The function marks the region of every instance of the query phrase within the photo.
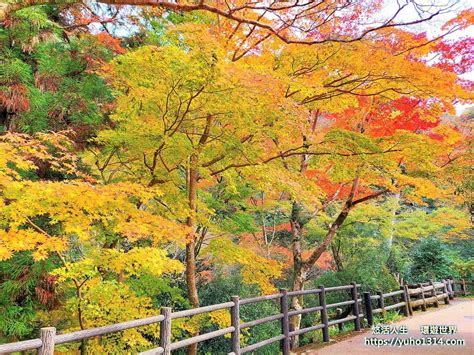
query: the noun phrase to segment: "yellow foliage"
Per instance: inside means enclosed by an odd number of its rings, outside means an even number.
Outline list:
[[[450,207],[443,207],[435,210],[434,212],[430,213],[420,209],[402,212],[397,218],[398,219],[394,233],[394,235],[400,238],[414,239],[418,239],[423,237],[436,236],[449,241],[451,238],[469,238],[469,234],[465,232],[471,227],[471,225],[466,211]]]
[[[209,244],[204,251],[209,257],[212,263],[224,265],[230,265],[234,264],[241,267],[241,273],[244,283],[258,285],[263,294],[270,294],[276,290],[271,281],[274,278],[281,276],[282,270],[282,264],[274,260],[264,258],[247,249],[242,248],[226,238],[214,238]]]
[[[66,250],[71,238],[77,238],[81,243],[92,242],[106,229],[133,242],[142,239],[149,239],[156,246],[165,241],[183,242],[186,229],[178,224],[153,213],[153,199],[163,194],[158,188],[145,188],[141,185],[125,182],[106,185],[95,185],[84,175],[77,171],[76,165],[77,157],[69,151],[70,142],[65,135],[57,134],[38,134],[34,137],[9,133],[0,138],[0,181],[2,202],[0,206],[0,259],[10,258],[13,252],[31,250],[36,260],[44,259],[53,252],[62,252]],[[38,162],[46,162],[51,169],[64,174],[75,174],[77,179],[54,182],[38,180],[29,180],[22,178],[23,171],[36,170]]]
[[[133,275],[137,276],[142,273],[147,273],[158,277],[164,273],[175,272],[182,272],[184,268],[183,264],[177,260],[169,259],[165,250],[147,247],[137,247],[127,252],[120,251],[112,249],[104,250],[103,254],[99,260],[99,266],[106,270],[110,270],[118,274],[119,273],[123,272],[129,275]]]
[[[24,233],[25,225],[36,232],[29,235],[36,237],[36,242],[19,242],[18,246],[14,244],[2,245],[14,251],[34,249],[44,244],[38,251],[39,255],[45,256],[43,251],[51,249],[52,241],[62,239],[62,244],[58,245],[57,251],[63,250],[69,236],[77,237],[81,242],[91,241],[101,233],[102,228],[106,228],[132,241],[150,238],[155,246],[167,239],[183,243],[186,229],[180,225],[152,213],[148,209],[138,208],[137,202],[146,204],[155,196],[159,195],[159,191],[154,190],[150,191],[137,184],[121,183],[99,186],[77,181],[59,182],[28,181],[10,183],[4,188],[2,196],[10,202],[0,210],[0,215],[3,221],[1,225],[8,226],[9,234],[16,233],[17,238],[27,238]],[[61,236],[46,236],[32,221],[39,216],[48,217],[50,226],[57,226],[61,228]]]
[[[127,285],[117,283],[113,281],[105,281],[94,284],[92,283],[85,286],[82,293],[82,299],[73,298],[68,301],[66,305],[66,310],[71,312],[72,317],[77,317],[78,302],[81,304],[82,318],[84,328],[98,327],[140,318],[145,318],[157,315],[157,310],[153,308],[151,298],[137,296],[131,291]],[[129,353],[131,350],[135,352],[151,347],[152,343],[146,338],[158,334],[159,330],[159,324],[149,326],[130,329],[122,332],[110,334],[102,337],[101,342],[91,342],[89,346],[93,348],[92,352],[97,353]],[[77,326],[69,329],[67,331],[77,330]]]

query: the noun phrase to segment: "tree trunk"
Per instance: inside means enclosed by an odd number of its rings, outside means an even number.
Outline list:
[[[186,277],[188,293],[188,298],[191,304],[194,308],[199,307],[199,301],[197,289],[196,276],[196,271],[195,248],[195,242],[193,241],[187,243],[186,248]]]
[[[321,256],[328,247],[336,234],[338,230],[343,223],[347,217],[351,208],[351,203],[346,203],[336,219],[331,225],[324,239],[320,245],[315,249],[306,263],[307,263],[309,267],[312,267],[315,263]]]
[[[191,234],[188,239],[186,246],[186,277],[188,298],[193,308],[199,307],[199,300],[196,277],[196,228],[195,215],[197,212],[197,195],[198,173],[199,153],[207,142],[213,121],[213,116],[209,113],[206,118],[206,124],[199,140],[196,152],[191,154],[189,162],[188,191],[188,202],[190,211],[190,215],[187,220],[187,225],[191,230]],[[187,347],[187,353],[190,355],[197,355],[198,344],[194,344]],[[199,332],[192,335],[195,336],[199,335]]]
[[[334,222],[331,225],[328,231],[321,244],[316,248],[308,259],[304,263],[306,268],[311,268],[319,258],[322,254],[328,247],[332,241],[338,230],[341,226],[349,214],[350,210],[356,205],[376,198],[388,192],[388,190],[386,189],[380,191],[355,200],[354,199],[359,186],[359,178],[356,178],[353,183],[351,191],[341,211]]]
[[[294,200],[290,220],[292,236],[293,267],[293,280],[292,291],[301,291],[304,287],[304,283],[306,280],[306,273],[303,267],[301,243],[302,232],[301,217],[300,215],[301,211],[301,206]],[[300,329],[301,321],[301,315],[297,315],[290,318],[290,331],[292,331]],[[293,297],[291,304],[292,309],[297,310],[301,310],[303,307],[303,297],[299,296],[300,297]],[[291,349],[296,349],[299,345],[299,336],[294,336],[291,340]]]
[[[390,256],[390,251],[392,247],[393,243],[394,234],[396,225],[397,212],[399,207],[399,203],[401,196],[400,190],[395,194],[394,199],[394,205],[391,211],[392,216],[391,221],[391,226],[389,238],[388,237],[387,244]]]
[[[6,115],[5,126],[5,131],[12,132],[18,132],[17,121],[17,117],[14,113],[10,112],[7,111]]]
[[[307,276],[316,262],[331,243],[338,230],[344,222],[353,206],[377,197],[387,192],[387,190],[383,190],[356,200],[354,200],[356,194],[359,186],[359,178],[355,178],[351,190],[341,211],[329,228],[326,235],[320,245],[315,249],[307,260],[302,261],[301,239],[301,235],[303,227],[303,223],[301,219],[301,207],[296,201],[293,203],[291,216],[290,220],[292,236],[293,268],[294,275],[292,290],[297,291],[303,290]],[[290,320],[290,331],[296,330],[300,329],[301,315],[297,316],[293,316]],[[303,308],[302,297],[293,297],[292,302],[292,309],[299,310]],[[299,336],[294,336],[291,343],[292,350],[299,346]]]
[[[359,178],[354,179],[352,187],[348,197],[341,211],[334,222],[330,226],[328,231],[321,244],[316,248],[308,259],[305,263],[305,267],[311,268],[320,257],[322,254],[328,247],[332,241],[338,230],[343,223],[347,217],[351,209],[354,205],[368,200],[379,196],[386,191],[376,193],[372,195],[367,196],[358,200],[354,201],[354,198],[357,192],[359,185]]]
[[[188,298],[193,308],[199,307],[199,301],[196,278],[195,238],[195,215],[197,208],[197,190],[198,172],[197,168],[198,162],[198,155],[194,153],[190,158],[188,189],[188,203],[190,210],[190,215],[187,220],[187,225],[191,230],[191,236],[190,234],[186,246],[186,272],[187,292]],[[193,355],[197,354],[197,343],[187,347],[187,352],[189,355]],[[197,333],[192,335],[195,336],[200,333]]]
[[[300,291],[304,289],[304,284],[306,280],[307,273],[301,264],[295,269],[295,273],[292,288],[293,291]],[[290,318],[290,332],[295,330],[299,330],[301,326],[301,315],[297,315]],[[291,306],[293,310],[302,310],[304,305],[303,302],[303,296],[298,296],[292,298]],[[291,344],[290,342],[291,349],[295,349],[299,347],[299,336],[297,335],[291,338]]]
[[[339,272],[343,271],[343,265],[341,255],[341,250],[340,252],[341,247],[341,243],[339,240],[335,242],[338,244],[336,246],[335,243],[332,243],[331,246],[333,257],[336,266],[336,270]]]

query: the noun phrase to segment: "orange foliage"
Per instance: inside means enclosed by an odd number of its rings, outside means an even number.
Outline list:
[[[113,37],[109,34],[105,32],[102,32],[98,34],[97,33],[96,37],[100,43],[104,45],[108,48],[112,50],[117,54],[123,54],[127,51],[121,46],[119,38]]]
[[[28,92],[27,88],[23,85],[19,83],[16,83],[11,85],[5,89],[0,91],[0,104],[5,107],[8,111],[13,112],[21,112],[28,111],[30,107],[28,97]]]

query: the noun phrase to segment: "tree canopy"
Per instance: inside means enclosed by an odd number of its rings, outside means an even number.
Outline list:
[[[417,282],[427,276],[472,275],[472,174],[472,109],[460,113],[460,106],[472,104],[472,83],[464,75],[472,72],[472,38],[463,35],[473,22],[473,10],[453,3],[360,1],[219,2],[117,1],[8,1],[0,4],[0,221],[0,311],[6,315],[0,322],[1,342],[31,337],[41,325],[53,325],[62,331],[84,329],[156,314],[162,305],[182,309],[227,300],[235,291],[250,296],[271,293],[282,286],[298,292],[309,285],[354,277],[375,289],[396,283],[396,275]],[[146,350],[158,341],[156,328],[149,326],[81,343],[81,351],[124,353]],[[219,311],[173,323],[173,336],[178,338],[230,322],[228,313]],[[435,20],[444,22],[433,35],[419,29]],[[245,340],[257,340],[273,328],[249,331]],[[301,315],[290,319],[293,331],[301,325]],[[290,307],[301,309],[303,300],[295,296]],[[223,351],[216,342],[202,351]],[[294,347],[307,340],[294,337]]]

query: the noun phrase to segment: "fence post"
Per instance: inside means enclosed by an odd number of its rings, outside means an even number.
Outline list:
[[[280,311],[283,315],[281,322],[281,326],[282,334],[284,337],[281,342],[281,348],[283,355],[290,355],[290,344],[289,327],[288,304],[288,297],[286,289],[281,289],[280,292],[282,296],[280,300]]]
[[[400,286],[400,290],[404,291],[403,292],[401,295],[402,302],[406,303],[402,309],[403,314],[406,316],[406,317],[410,315],[409,309],[408,300],[406,296],[405,286]]]
[[[450,304],[449,297],[449,293],[447,287],[447,281],[445,280],[443,280],[443,284],[444,286],[443,291],[446,295],[446,297],[444,299],[445,304]]]
[[[453,279],[451,278],[449,279],[448,280],[448,285],[449,297],[451,300],[454,299],[455,295],[455,283]]]
[[[382,317],[385,318],[386,313],[385,309],[384,304],[383,292],[381,291],[377,291],[377,294],[379,297],[377,301],[378,305],[378,309],[379,308],[381,309]]]
[[[417,285],[421,290],[421,295],[423,302],[422,306],[421,304],[422,311],[426,311],[426,302],[424,294],[423,285],[420,283],[417,284]]]
[[[354,300],[353,309],[353,313],[356,318],[355,317],[354,324],[354,328],[357,332],[361,329],[360,318],[359,305],[357,287],[356,281],[351,283],[352,287],[351,291],[353,302]]]
[[[413,314],[413,308],[411,302],[411,297],[408,289],[408,285],[406,284],[404,284],[404,291],[408,308],[409,314],[411,317]]]
[[[46,327],[40,329],[40,338],[42,342],[42,346],[39,348],[38,353],[40,355],[53,355],[54,353],[55,342],[56,328],[54,327]]]
[[[322,323],[324,326],[322,329],[323,341],[325,342],[329,342],[328,319],[326,301],[326,294],[325,287],[321,285],[317,287],[322,291],[319,294],[320,307],[321,306],[322,307],[321,312],[321,319]]]
[[[432,287],[432,296],[435,298],[434,307],[439,307],[439,304],[436,291],[436,288],[435,288],[433,280],[431,279],[429,282]]]
[[[461,291],[462,291],[464,296],[468,295],[467,294],[467,292],[466,285],[464,277],[461,281]]]
[[[234,330],[232,334],[232,352],[236,355],[240,355],[240,303],[239,296],[232,296],[232,301],[235,305],[231,307],[231,324],[234,328]]]
[[[340,308],[336,308],[336,319],[340,319],[342,314],[342,309]],[[338,323],[340,324],[337,324],[339,331],[343,332],[343,323]]]
[[[373,317],[371,301],[371,297],[370,292],[364,292],[364,305],[366,317],[368,324],[368,325],[370,328],[373,324]]]
[[[161,310],[161,314],[165,317],[163,321],[161,321],[160,326],[160,346],[164,349],[163,354],[168,355],[172,354],[170,348],[171,344],[171,313],[172,311],[170,307],[162,307]]]
[[[449,299],[452,299],[451,292],[452,288],[451,287],[451,283],[449,278],[447,279],[446,280],[446,286],[448,294]]]

